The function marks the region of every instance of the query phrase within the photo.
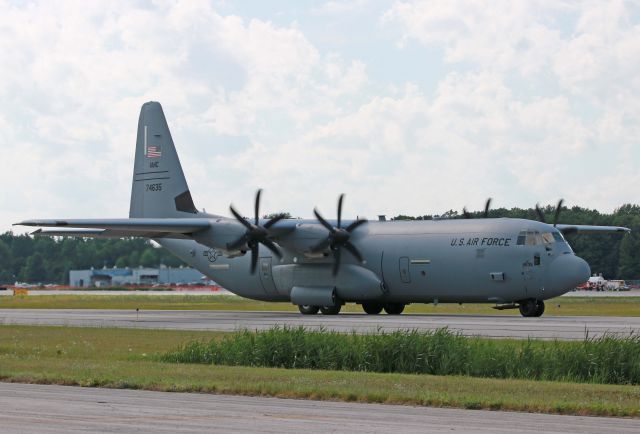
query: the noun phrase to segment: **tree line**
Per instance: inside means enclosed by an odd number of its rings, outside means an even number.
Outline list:
[[[9,232],[0,235],[0,283],[7,284],[16,281],[34,283],[68,283],[69,270],[107,267],[156,267],[161,264],[175,267],[185,264],[165,249],[155,247],[146,239],[93,239],[50,237],[43,236],[15,235]]]
[[[0,283],[11,283],[18,281],[33,283],[68,283],[68,270],[104,267],[156,267],[162,264],[169,266],[180,266],[184,263],[164,249],[154,247],[147,239],[91,239],[17,235],[7,232],[0,235]],[[625,235],[568,235],[567,239],[577,254],[587,260],[593,272],[602,273],[608,279],[640,279],[640,206],[627,204],[608,214],[581,207],[563,208],[558,223],[622,226],[631,228],[633,233]],[[503,217],[537,219],[534,209],[500,208],[489,211],[489,217]],[[417,216],[398,215],[391,220],[429,220],[437,218],[464,218],[461,213],[451,210],[440,216],[427,215]],[[553,220],[554,206],[542,208],[548,222]],[[482,218],[482,212],[471,212],[472,218]]]

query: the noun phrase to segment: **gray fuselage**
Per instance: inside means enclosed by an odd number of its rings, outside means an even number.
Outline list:
[[[352,240],[365,258],[364,264],[357,263],[349,254],[341,256],[346,266],[335,277],[330,274],[331,256],[311,257],[283,248],[284,256],[281,261],[261,246],[257,273],[249,274],[249,254],[229,259],[216,250],[190,240],[157,239],[158,243],[232,292],[244,297],[274,301],[290,301],[292,288],[306,285],[309,280],[317,287],[336,287],[341,302],[359,302],[375,300],[405,303],[434,302],[474,302],[509,303],[527,299],[545,300],[565,293],[588,279],[590,272],[588,264],[575,255],[559,231],[550,225],[532,220],[500,218],[496,219],[370,222],[354,232]],[[309,222],[300,220],[301,226]],[[286,238],[280,246],[286,246]]]

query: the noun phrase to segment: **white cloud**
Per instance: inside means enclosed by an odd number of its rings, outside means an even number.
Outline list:
[[[539,200],[551,201],[553,195],[566,195],[570,201],[610,210],[624,201],[638,200],[634,183],[621,183],[612,189],[608,172],[629,173],[629,161],[639,162],[632,154],[630,142],[637,144],[640,121],[631,114],[638,110],[640,58],[640,26],[638,22],[638,4],[630,2],[489,2],[424,1],[411,3],[397,2],[384,15],[382,21],[386,26],[399,25],[400,46],[413,40],[432,48],[441,48],[450,71],[438,86],[438,108],[432,117],[446,121],[437,133],[453,135],[452,142],[468,140],[478,144],[485,143],[495,152],[491,156],[501,169],[510,173],[525,196],[537,195]]]
[[[370,47],[359,41],[355,51],[323,48],[310,34],[305,19],[325,20],[367,8],[367,2],[340,3],[330,2],[289,24],[245,14],[222,13],[207,1],[156,2],[135,4],[127,2],[37,2],[17,5],[0,0],[0,53],[0,159],[11,162],[8,175],[10,186],[0,197],[0,226],[28,217],[126,216],[138,107],[149,99],[163,103],[197,205],[224,214],[231,201],[247,213],[256,187],[266,188],[264,212],[287,210],[307,218],[316,204],[330,217],[339,192],[348,192],[347,214],[437,213],[466,206],[479,208],[486,196],[494,196],[497,206],[529,206],[564,196],[568,203],[610,210],[622,203],[637,201],[636,184],[622,182],[622,173],[634,172],[639,158],[637,138],[640,134],[640,31],[637,6],[628,2],[396,2],[373,26],[377,35],[360,34],[357,26],[331,40],[371,39]],[[442,70],[407,83],[402,72],[415,66],[415,55],[441,56]],[[394,59],[388,62],[370,61],[374,57]]]

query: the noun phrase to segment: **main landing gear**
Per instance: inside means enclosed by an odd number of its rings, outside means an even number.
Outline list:
[[[363,303],[362,307],[365,313],[373,315],[381,313],[382,309],[388,314],[393,315],[397,315],[402,313],[406,305],[402,303]]]
[[[540,317],[544,313],[545,307],[544,301],[532,299],[530,299],[519,302],[519,311],[523,317]]]
[[[299,310],[302,314],[309,315],[315,315],[320,311],[324,315],[336,315],[340,312],[342,305],[332,306],[319,306],[303,305],[299,305]]]
[[[405,307],[405,303],[363,303],[362,306],[365,313],[372,315],[380,314],[383,310],[390,315],[398,315],[402,313]],[[336,315],[340,312],[342,305],[332,306],[322,306],[302,305],[298,305],[299,311],[305,315],[314,315],[319,312],[325,315]]]

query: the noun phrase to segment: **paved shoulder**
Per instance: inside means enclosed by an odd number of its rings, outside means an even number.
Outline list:
[[[100,432],[148,432],[159,433],[190,432],[255,432],[278,433],[321,432],[385,432],[421,433],[428,432],[489,433],[565,433],[569,432],[592,433],[636,433],[640,431],[640,419],[603,418],[417,407],[388,405],[292,400],[272,398],[85,388],[62,386],[35,385],[0,383],[0,416],[2,433],[37,432],[41,433]]]

